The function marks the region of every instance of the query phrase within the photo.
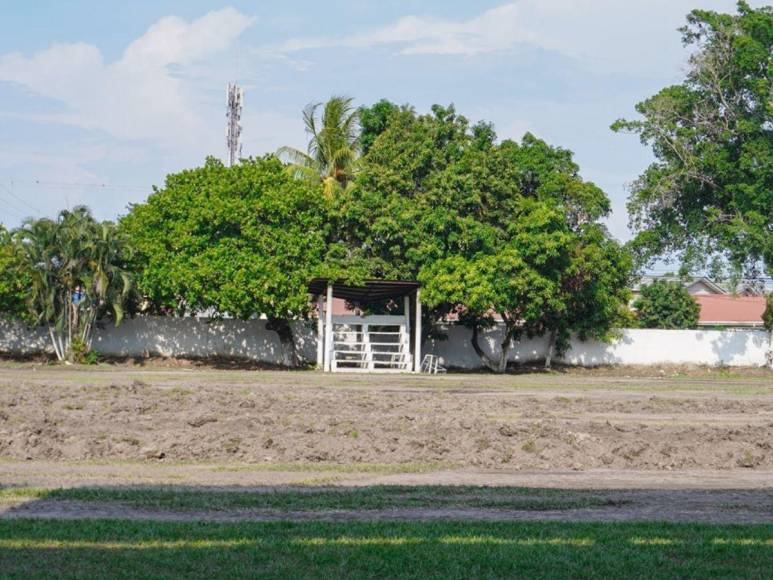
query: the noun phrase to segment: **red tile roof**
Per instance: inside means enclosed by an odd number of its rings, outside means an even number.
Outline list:
[[[702,295],[693,295],[701,307],[699,324],[741,324],[745,325],[756,324],[762,324],[762,317],[765,307],[765,297],[761,296]]]

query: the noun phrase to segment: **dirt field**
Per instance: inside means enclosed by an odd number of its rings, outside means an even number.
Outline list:
[[[0,457],[28,460],[130,460],[280,463],[404,464],[519,470],[674,470],[695,469],[748,470],[773,468],[773,379],[766,374],[692,377],[672,376],[636,377],[577,374],[494,376],[489,375],[399,376],[322,375],[310,372],[279,372],[105,368],[93,370],[13,365],[0,368]]]
[[[69,368],[29,363],[0,365],[0,518],[119,518],[184,521],[301,520],[500,520],[773,522],[773,375],[763,370],[667,369],[602,369],[553,374],[413,376],[324,375],[312,372],[221,370],[193,365],[112,366]],[[376,509],[345,508],[374,485],[427,488],[419,504],[400,495]],[[280,510],[262,500],[266,492],[301,493],[315,488],[348,497],[341,506],[324,497],[319,509],[304,512],[297,497]],[[511,503],[489,507],[479,505],[478,491],[448,504],[448,489],[484,485]],[[213,494],[182,510],[160,504],[153,498],[171,487],[184,493]],[[524,489],[561,494],[558,508],[551,503],[522,507]],[[119,501],[128,485],[149,497],[130,503]],[[257,494],[240,507],[231,506],[234,492]],[[103,489],[88,501],[68,489]],[[209,501],[225,502],[221,509],[212,510]]]

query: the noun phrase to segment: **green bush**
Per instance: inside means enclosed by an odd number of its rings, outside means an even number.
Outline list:
[[[641,327],[646,328],[675,329],[688,329],[697,325],[700,313],[700,306],[681,283],[658,280],[641,288],[641,294],[634,304]]]

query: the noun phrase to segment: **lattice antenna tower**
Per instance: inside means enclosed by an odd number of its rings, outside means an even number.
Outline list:
[[[226,131],[228,154],[229,167],[235,165],[238,161],[242,153],[241,138],[242,125],[241,127],[241,117],[243,105],[244,93],[243,89],[235,83],[228,83],[227,90],[227,129]]]

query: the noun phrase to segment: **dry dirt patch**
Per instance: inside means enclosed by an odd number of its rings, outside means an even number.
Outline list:
[[[711,469],[738,470],[773,468],[773,387],[765,375],[719,379],[688,378],[669,387],[656,377],[513,376],[461,375],[442,377],[367,377],[310,373],[179,370],[144,370],[138,373],[118,368],[83,369],[37,368],[27,365],[0,369],[0,457],[27,460],[77,460],[210,461],[247,463],[438,464],[489,469],[544,470],[626,469],[657,470]]]

